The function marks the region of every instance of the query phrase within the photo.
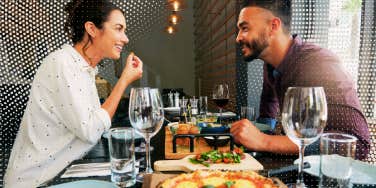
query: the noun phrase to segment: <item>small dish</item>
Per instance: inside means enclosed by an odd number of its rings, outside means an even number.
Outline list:
[[[230,129],[229,127],[225,125],[226,126],[212,127],[201,127],[201,134],[209,134],[224,133],[228,133]]]
[[[227,144],[230,140],[230,137],[228,136],[219,136],[217,140],[213,139],[215,138],[211,136],[206,136],[208,137],[204,137],[205,140],[209,146],[214,146],[221,147],[227,145]]]

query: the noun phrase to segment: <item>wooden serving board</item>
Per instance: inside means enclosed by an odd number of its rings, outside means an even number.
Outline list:
[[[173,144],[172,139],[173,141],[173,136],[169,128],[165,126],[165,158],[168,159],[181,159],[189,155],[193,155],[198,154],[209,151],[214,149],[214,147],[208,145],[205,140],[204,138],[196,138],[194,142],[195,147],[194,148],[194,152],[190,152],[189,147],[190,146],[181,146],[177,145],[177,152],[173,154]],[[219,152],[220,151],[229,151],[230,149],[230,144],[228,143],[227,145],[222,147],[218,147]]]
[[[251,156],[249,154],[245,153],[245,158],[240,161],[242,162],[238,163],[233,163],[225,164],[226,163],[210,164],[209,168],[201,164],[194,164],[189,161],[189,158],[191,158],[195,157],[195,155],[191,155],[187,156],[182,159],[178,160],[164,160],[156,161],[154,164],[154,170],[159,171],[178,171],[191,172],[191,171],[207,169],[214,170],[262,170],[264,166]]]

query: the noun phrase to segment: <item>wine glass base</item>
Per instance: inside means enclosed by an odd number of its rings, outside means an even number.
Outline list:
[[[144,177],[148,174],[153,174],[151,173],[143,172],[139,172],[136,177],[136,182],[138,182],[143,183],[144,181]]]
[[[137,174],[136,178],[136,182],[138,182],[143,183],[144,179],[144,175],[146,174],[143,173],[139,173],[141,174]]]

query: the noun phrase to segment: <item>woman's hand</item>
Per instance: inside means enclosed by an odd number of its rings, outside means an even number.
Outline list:
[[[121,79],[125,79],[128,83],[129,84],[136,80],[140,79],[142,77],[143,69],[142,71],[143,64],[140,58],[138,58],[132,51],[128,57],[127,57],[125,69],[124,67],[121,77]]]

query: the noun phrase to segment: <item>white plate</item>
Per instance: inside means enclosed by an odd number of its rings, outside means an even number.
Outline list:
[[[109,131],[105,131],[102,135],[102,137],[108,139],[108,137]],[[144,138],[139,134],[136,132],[138,131],[135,131],[135,139]]]
[[[355,160],[353,163],[352,168],[352,172],[350,181],[355,184],[375,184],[376,186],[376,166],[361,161]],[[314,155],[310,156],[305,156],[303,160],[309,162],[311,166],[310,168],[304,169],[304,172],[314,176],[319,176],[320,156],[318,155]],[[298,164],[298,159],[294,161],[294,164]]]
[[[272,131],[271,127],[269,126],[271,125],[260,123],[254,123],[253,121],[253,123],[259,130],[263,132],[266,131]]]
[[[117,187],[114,183],[110,182],[95,180],[80,180],[82,181],[77,181],[66,183],[61,184],[53,186],[50,187],[52,188],[89,188],[117,188]]]
[[[260,131],[264,132],[267,131],[272,131],[271,127],[269,126],[271,125],[260,123],[258,123],[252,122],[254,126],[255,125]],[[231,124],[227,125],[231,128]]]
[[[236,113],[228,111],[227,112],[223,112],[221,117],[235,117],[236,115]],[[208,115],[213,115],[219,117],[220,113],[210,113],[209,111]]]
[[[170,112],[179,112],[180,111],[180,107],[165,107],[164,110]]]

